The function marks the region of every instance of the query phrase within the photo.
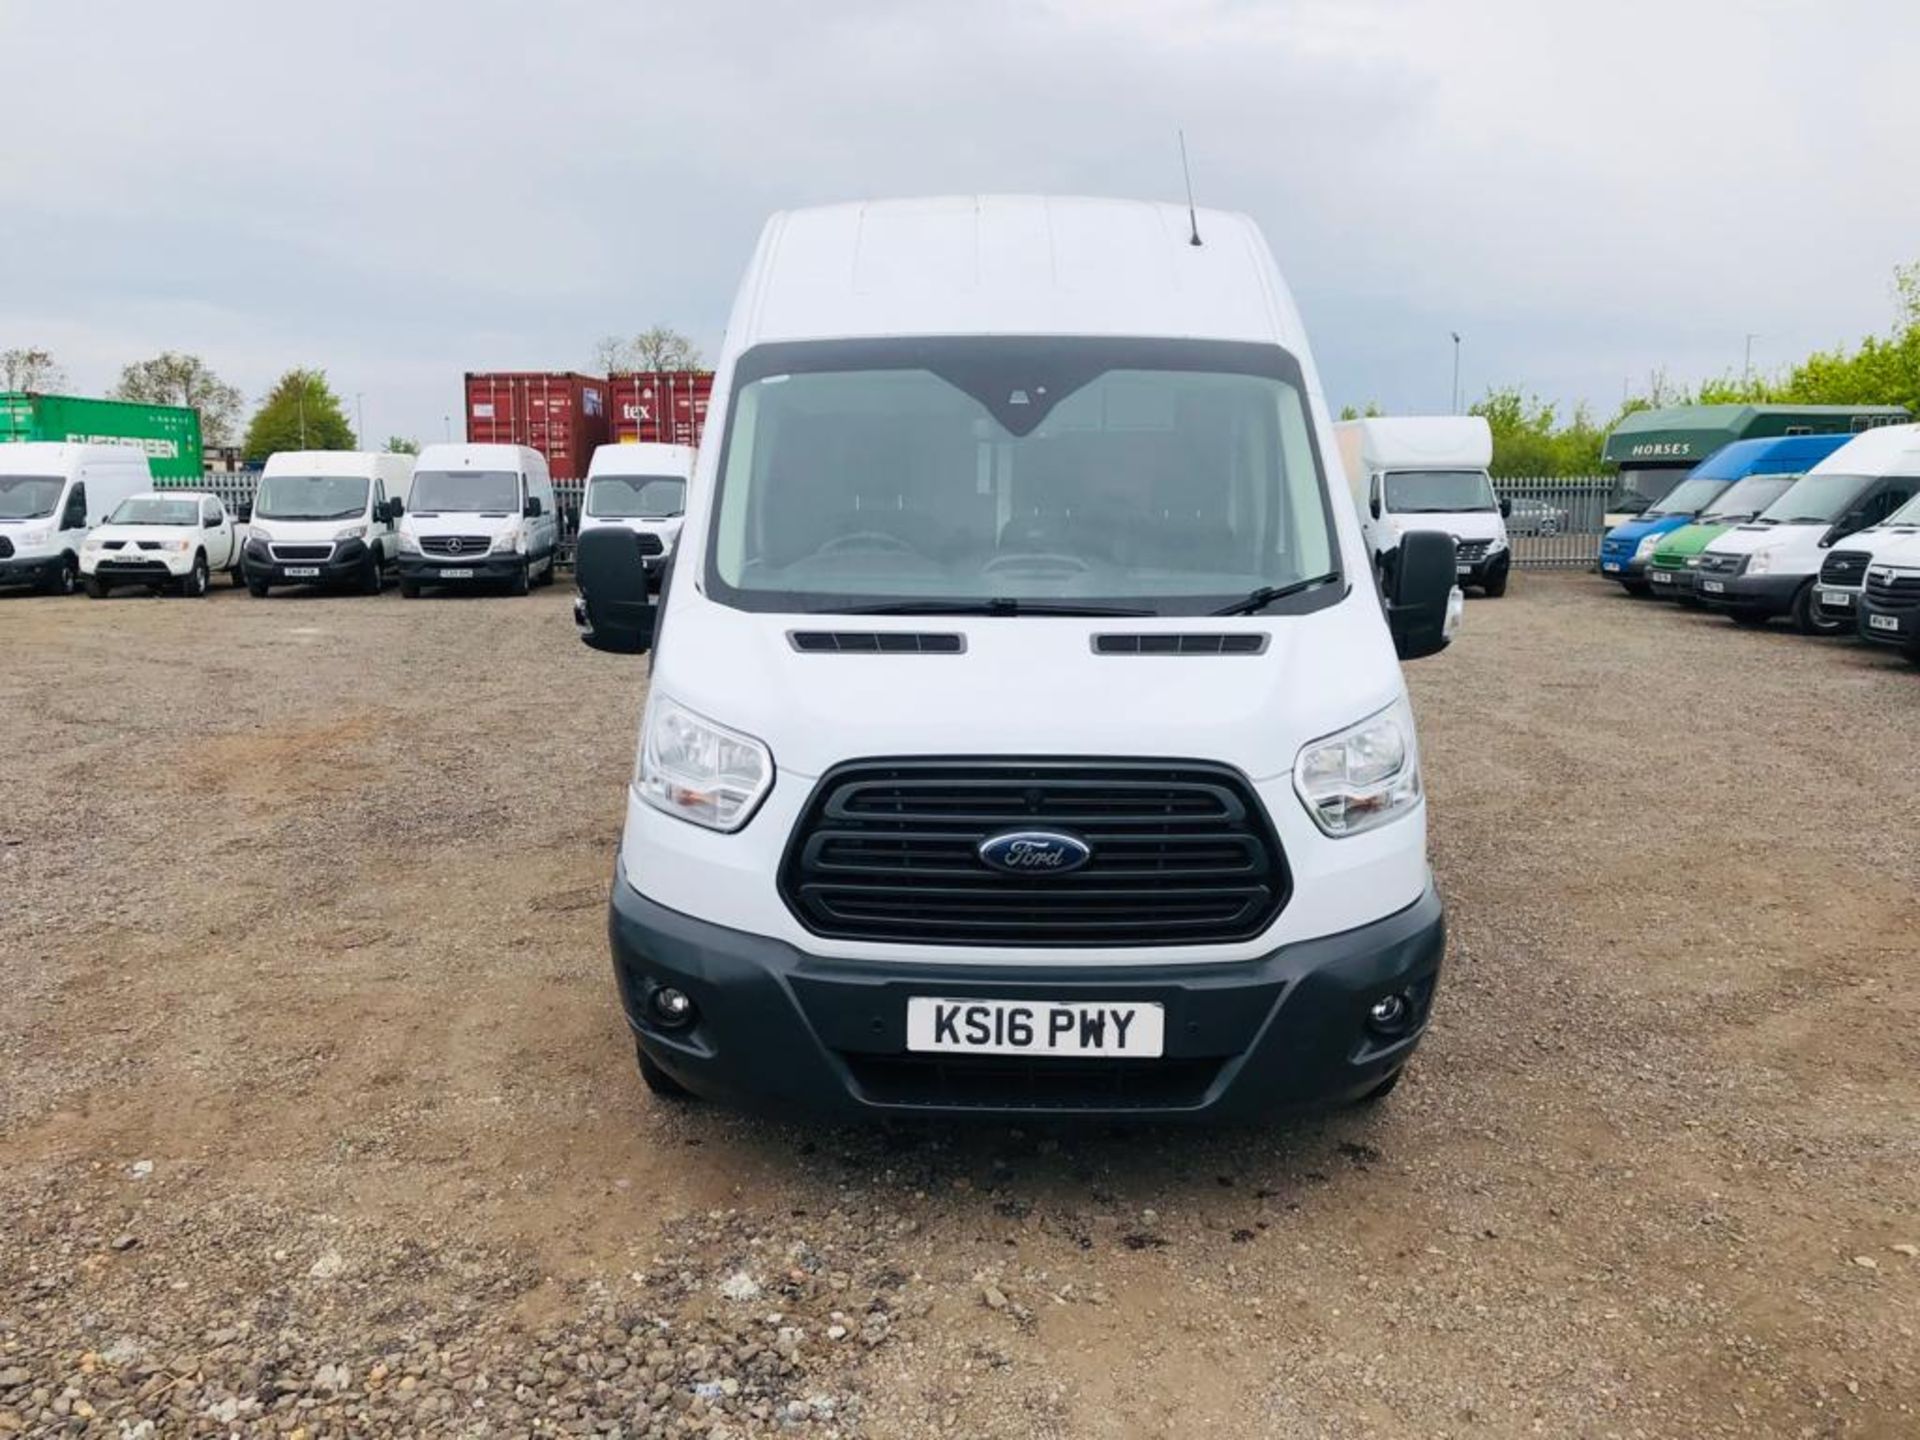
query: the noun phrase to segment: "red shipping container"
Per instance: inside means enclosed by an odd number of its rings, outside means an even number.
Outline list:
[[[576,481],[584,478],[594,450],[610,438],[608,383],[597,377],[564,372],[490,372],[465,375],[467,442],[521,444],[537,449],[547,460],[553,480]]]
[[[698,446],[705,423],[714,376],[711,371],[657,371],[613,375],[610,380],[613,438],[621,442],[663,443]]]

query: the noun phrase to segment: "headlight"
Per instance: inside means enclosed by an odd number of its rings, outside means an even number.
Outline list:
[[[185,552],[193,548],[195,541],[193,537],[182,537],[163,542],[162,550],[173,552]]]
[[[1356,834],[1385,823],[1417,806],[1422,792],[1414,727],[1408,701],[1403,697],[1388,708],[1340,732],[1312,742],[1302,749],[1293,768],[1296,792],[1321,830],[1334,838]]]
[[[1634,558],[1640,560],[1649,558],[1664,538],[1664,533],[1655,533],[1643,537],[1636,548]]]
[[[1743,568],[1744,574],[1759,575],[1770,573],[1775,553],[1771,550],[1759,550],[1750,553]]]
[[[370,528],[364,524],[344,528],[336,532],[333,537],[334,542],[340,542],[366,538]]]
[[[1488,546],[1488,553],[1494,553],[1506,549],[1508,542],[1504,536],[1497,536],[1490,540]]]
[[[83,542],[82,549],[84,554],[98,551],[103,543],[101,538],[89,535]]]
[[[398,549],[400,553],[417,555],[421,553],[417,538],[410,533],[402,532],[398,537]]]
[[[1686,558],[1684,563],[1686,568],[1691,569],[1696,569],[1702,564],[1702,557],[1697,554]]]
[[[773,781],[772,755],[761,742],[703,718],[662,694],[648,700],[633,785],[642,800],[658,809],[704,827],[729,833],[746,824]]]
[[[516,526],[495,538],[491,548],[493,554],[502,554],[517,553],[521,544],[521,530]]]

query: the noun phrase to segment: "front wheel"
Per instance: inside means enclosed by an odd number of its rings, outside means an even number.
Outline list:
[[[1737,609],[1728,611],[1728,618],[1738,625],[1749,628],[1765,627],[1771,617],[1765,610]]]
[[[400,592],[403,599],[417,599],[420,594],[420,585],[415,581],[403,579],[400,585]]]
[[[208,563],[204,553],[196,554],[191,570],[180,582],[180,594],[186,597],[193,598],[205,597],[210,588],[210,573]]]
[[[1636,598],[1641,599],[1651,598],[1653,592],[1650,584],[1646,582],[1622,581],[1626,593]]]
[[[48,582],[49,592],[57,595],[68,596],[75,594],[79,587],[80,579],[77,559],[70,554],[62,556],[58,570]]]
[[[257,599],[262,598],[267,598],[270,592],[270,583],[264,580],[247,579],[246,587],[250,596]]]
[[[1398,1087],[1405,1073],[1405,1066],[1402,1065],[1360,1097],[1358,1103],[1365,1105],[1375,1104],[1384,1099]]]
[[[1813,585],[1810,581],[1801,587],[1795,598],[1792,610],[1793,623],[1800,633],[1806,635],[1827,636],[1839,634],[1846,628],[1844,622],[1827,618],[1820,613]]]
[[[660,1098],[677,1101],[692,1099],[692,1092],[682,1085],[650,1058],[636,1040],[636,1056],[638,1068],[643,1081],[651,1093]]]
[[[362,594],[377,595],[381,593],[383,586],[383,577],[379,557],[377,553],[370,556],[360,577],[359,589]]]
[[[1490,598],[1499,598],[1505,595],[1508,586],[1509,574],[1509,566],[1502,566],[1495,572],[1491,573],[1482,587],[1485,595]]]
[[[510,582],[509,589],[510,593],[518,598],[529,594],[531,587],[530,571],[531,561],[520,566]]]
[[[89,576],[84,578],[84,589],[87,596],[92,599],[102,599],[107,597],[108,587],[97,577]]]

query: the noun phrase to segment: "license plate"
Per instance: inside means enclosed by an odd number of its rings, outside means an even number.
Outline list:
[[[1834,608],[1851,608],[1853,597],[1851,592],[1839,590],[1823,590],[1818,591],[1818,598],[1821,604]]]
[[[1710,593],[1724,593],[1726,589],[1725,583],[1717,580],[1704,580],[1700,582],[1702,590]]]
[[[910,997],[907,1004],[907,1047],[909,1051],[1033,1056],[1158,1058],[1164,1052],[1164,1009],[1154,1002],[1131,1003],[985,1000]]]
[[[1620,563],[1616,562],[1603,562],[1602,567],[1603,571],[1610,573],[1616,573],[1620,571],[1622,567]]]
[[[1900,619],[1896,616],[1880,614],[1869,614],[1868,619],[1868,624],[1870,628],[1886,631],[1897,632],[1901,629]]]
[[[1464,575],[1470,574],[1472,568],[1470,564],[1461,563],[1457,565],[1457,574]]]
[[[284,568],[284,574],[289,578],[318,578],[321,574],[319,567],[297,567],[289,566]]]
[[[1654,584],[1672,584],[1674,578],[1672,574],[1664,571],[1655,570],[1650,572],[1649,578]]]
[[[474,571],[470,568],[442,568],[438,573],[441,578],[448,579],[473,579]]]

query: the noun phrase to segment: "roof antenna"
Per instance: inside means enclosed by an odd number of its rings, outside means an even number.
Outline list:
[[[1203,244],[1197,225],[1197,216],[1194,205],[1192,182],[1184,136],[1184,128],[1177,130],[1188,203],[1190,226],[1190,246],[1198,247]]]

